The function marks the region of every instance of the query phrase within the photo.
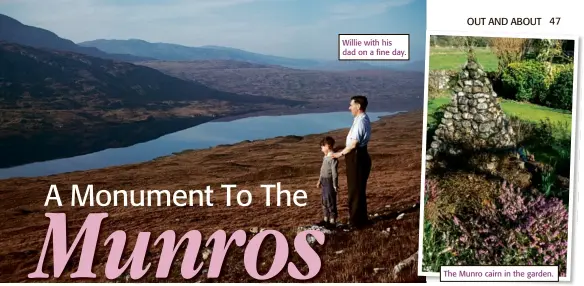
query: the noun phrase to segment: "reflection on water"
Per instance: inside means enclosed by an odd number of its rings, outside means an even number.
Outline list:
[[[74,171],[86,170],[141,162],[189,149],[201,149],[223,144],[231,144],[247,140],[260,140],[279,136],[294,135],[302,136],[310,134],[321,133],[337,129],[350,127],[353,120],[349,112],[334,112],[332,113],[317,113],[277,116],[260,116],[240,119],[228,122],[209,122],[187,129],[166,135],[150,141],[123,148],[108,149],[90,154],[42,162],[33,163],[4,169],[0,169],[0,179],[15,177],[26,177],[41,176]],[[372,122],[378,120],[380,116],[395,114],[397,112],[373,112],[368,114]]]

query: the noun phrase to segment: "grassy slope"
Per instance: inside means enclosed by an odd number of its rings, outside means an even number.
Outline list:
[[[430,70],[457,70],[461,68],[461,65],[465,63],[467,56],[465,52],[457,48],[450,48],[432,47],[430,50]],[[485,70],[490,71],[496,70],[498,65],[498,59],[491,49],[481,48],[476,48],[475,53],[478,60],[485,69]]]

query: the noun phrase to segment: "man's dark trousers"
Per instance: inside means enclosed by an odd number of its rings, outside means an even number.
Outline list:
[[[371,169],[372,162],[366,146],[362,147],[357,147],[345,155],[346,169],[348,189],[349,221],[352,226],[357,227],[361,227],[367,224],[368,218],[366,196],[366,189],[367,183]]]

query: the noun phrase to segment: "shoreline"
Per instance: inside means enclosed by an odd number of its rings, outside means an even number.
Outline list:
[[[200,121],[193,125],[183,126],[183,128],[169,132],[161,133],[161,135],[145,140],[124,146],[104,148],[90,152],[79,154],[72,156],[58,157],[46,160],[42,160],[0,168],[0,171],[15,168],[23,167],[34,164],[40,164],[52,161],[61,160],[65,160],[77,157],[90,155],[112,149],[118,149],[129,148],[138,144],[150,142],[171,134],[182,131],[211,122],[230,122],[242,119],[263,116],[283,116],[322,113],[346,112],[349,114],[348,110],[340,110],[339,104],[345,104],[345,102],[341,103],[337,102],[326,102],[324,103],[317,103],[328,107],[319,109],[312,106],[300,109],[295,107],[284,109],[281,108],[250,112],[227,116],[214,119],[210,118],[209,119]],[[392,116],[400,113],[412,111],[413,110],[388,110],[382,105],[377,105],[368,112],[389,112],[396,113],[387,116]],[[187,149],[178,151],[147,160],[126,164],[136,164],[150,161],[161,157],[170,156],[190,150],[198,150],[206,148],[198,148],[194,149]],[[31,176],[20,176],[0,178],[0,180],[15,178],[24,178],[39,177],[33,175]],[[86,170],[81,170],[62,172],[47,175],[45,176],[56,175],[71,172],[94,170],[88,169]],[[211,148],[226,144],[218,144],[210,147]],[[170,124],[177,120],[169,120]],[[241,140],[245,142],[250,140]],[[116,167],[121,165],[112,165]],[[99,169],[100,167],[94,168]]]
[[[293,115],[319,113],[348,112],[349,115],[348,102],[344,101],[321,101],[319,102],[312,102],[301,107],[292,107],[285,109],[280,108],[257,111],[235,115],[226,116],[215,119],[208,122],[228,122],[251,117],[268,116],[276,116]],[[374,101],[375,104],[368,107],[367,112],[409,112],[423,109],[423,103],[419,103],[412,99],[409,100],[400,99],[396,100],[392,100]]]
[[[111,168],[117,168],[127,166],[135,166],[143,164],[148,164],[160,160],[173,157],[181,156],[182,154],[212,149],[223,148],[236,147],[242,144],[261,142],[280,139],[293,138],[301,138],[324,134],[338,132],[349,128],[345,128],[335,129],[320,133],[309,134],[300,136],[291,134],[272,137],[263,139],[251,140],[242,140],[234,143],[226,144],[219,144],[205,148],[199,148],[185,149],[160,156],[147,160],[130,163],[100,167],[90,169],[69,171],[45,175],[35,176],[17,176],[4,178],[0,178],[0,181],[11,180],[30,179],[57,176],[87,172],[93,172]],[[410,110],[408,111],[384,111],[387,112],[396,112],[393,114],[382,116],[378,119],[372,122],[372,124],[392,118],[401,115],[415,112],[418,110]],[[178,132],[210,122],[229,122],[245,118],[254,117],[256,116],[246,116],[228,120],[207,121],[185,129],[174,132]],[[54,160],[64,160],[81,156],[89,155],[111,149],[116,149],[114,148],[108,148],[95,152],[77,156],[55,159]],[[4,169],[16,168],[25,166],[30,164],[21,165],[7,168]],[[52,160],[48,160],[46,161],[30,163],[33,164],[47,162]],[[147,141],[157,140],[157,139],[163,136]],[[308,113],[295,113],[298,114],[310,114]],[[127,148],[132,146],[120,147],[121,148]],[[173,133],[168,133],[162,136],[167,135]],[[136,143],[137,144],[145,143],[146,142]],[[322,113],[320,112],[311,112],[314,113]],[[273,115],[264,115],[267,116],[275,116]],[[340,112],[338,111],[330,111],[333,112]]]
[[[87,155],[110,149],[124,148],[158,139],[164,136],[201,125],[210,122],[228,122],[240,119],[262,116],[272,116],[340,112],[348,112],[348,103],[344,101],[313,101],[303,105],[271,108],[262,110],[238,111],[227,115],[214,117],[209,116],[189,117],[168,117],[111,125],[97,126],[90,130],[49,130],[28,135],[14,136],[0,140],[0,145],[3,151],[0,155],[3,159],[0,163],[0,169],[8,169],[38,163]],[[398,99],[376,101],[368,107],[368,112],[386,112],[409,111],[422,108],[421,102],[416,98],[396,98]]]

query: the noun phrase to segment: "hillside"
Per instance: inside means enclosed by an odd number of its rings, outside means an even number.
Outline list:
[[[263,65],[244,62],[225,60],[213,60],[211,61],[155,61],[141,62],[137,64],[154,68],[166,73],[183,79],[197,81],[214,88],[225,91],[236,93],[276,97],[286,99],[317,101],[344,101],[351,96],[357,94],[363,94],[375,101],[400,100],[399,99],[415,101],[415,98],[424,96],[420,92],[423,88],[423,73],[413,72],[401,72],[385,70],[353,71],[336,72],[292,69],[278,66]]]
[[[103,222],[93,269],[102,282],[106,281],[103,273],[109,247],[104,247],[104,241],[114,230],[125,230],[128,241],[127,250],[132,251],[138,231],[152,231],[151,242],[164,230],[174,230],[179,237],[189,230],[200,230],[205,240],[214,230],[223,229],[229,233],[238,229],[244,229],[250,238],[252,228],[277,229],[292,239],[298,227],[315,223],[321,219],[321,203],[320,192],[315,186],[322,158],[318,143],[325,134],[317,134],[302,137],[292,136],[275,138],[182,153],[143,163],[46,177],[0,180],[0,214],[3,218],[0,222],[0,268],[3,282],[28,282],[26,275],[35,269],[49,224],[44,212],[64,212],[67,216],[70,244],[88,213],[106,211],[110,215]],[[422,143],[422,111],[391,116],[372,123],[372,141],[368,144],[374,165],[368,185],[368,208],[374,222],[373,226],[365,230],[349,232],[340,231],[328,236],[325,245],[316,248],[323,263],[320,273],[312,282],[404,282],[425,281],[423,277],[418,278],[415,267],[406,269],[395,279],[388,274],[391,268],[417,251],[418,245],[421,153]],[[78,184],[84,189],[85,184],[94,184],[95,190],[136,189],[178,190],[202,189],[209,185],[216,191],[213,197],[214,206],[174,207],[79,207],[71,208],[70,184]],[[203,273],[187,281],[180,277],[180,264],[184,247],[179,250],[172,267],[170,280],[153,278],[160,254],[160,246],[150,246],[148,261],[153,263],[144,282],[256,282],[245,271],[243,264],[243,247],[230,246],[220,279],[207,279]],[[298,189],[306,190],[308,197],[306,207],[266,207],[264,191],[259,188],[260,184],[279,182],[291,192]],[[219,184],[232,183],[253,192],[254,201],[250,207],[225,207],[225,198]],[[345,219],[348,211],[344,160],[339,163],[340,187],[338,202],[340,218]],[[268,262],[259,266],[260,273],[265,274],[273,259],[274,238],[268,238],[262,248],[260,261]],[[50,184],[58,184],[64,207],[55,206],[43,207]],[[326,133],[342,143],[348,129]],[[291,279],[284,271],[270,282],[298,282]],[[69,278],[72,268],[68,267],[58,282],[73,281]],[[52,274],[51,262],[52,255],[48,254],[44,270]],[[127,270],[118,281],[130,282]],[[297,256],[290,244],[290,255],[297,261]],[[72,261],[79,261],[77,251]],[[202,269],[208,269],[208,258]],[[304,266],[300,271],[307,273]]]
[[[69,51],[107,59],[132,62],[136,61],[152,59],[148,57],[141,57],[128,54],[116,53],[109,54],[93,47],[82,47],[69,40],[61,38],[53,32],[40,28],[26,25],[6,15],[0,14],[0,41],[4,41],[33,47],[64,51]]]
[[[79,45],[87,47],[94,47],[109,53],[118,53],[131,54],[137,56],[169,61],[215,60],[231,60],[248,62],[269,65],[275,65],[293,68],[317,70],[363,70],[388,69],[391,65],[372,65],[360,62],[347,62],[289,58],[255,53],[239,49],[217,46],[212,46],[190,47],[181,45],[165,43],[153,43],[138,39],[122,40],[110,40],[101,39],[97,40],[79,43]]]
[[[1,167],[58,157],[67,156],[114,147],[125,146],[157,137],[169,132],[186,128],[218,116],[236,114],[298,104],[299,102],[266,97],[235,94],[216,90],[195,82],[182,80],[162,73],[154,69],[123,62],[119,62],[68,52],[42,50],[10,43],[0,42],[0,147]]]

